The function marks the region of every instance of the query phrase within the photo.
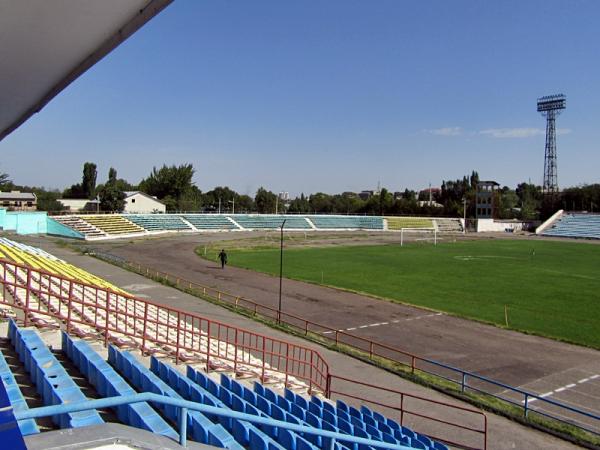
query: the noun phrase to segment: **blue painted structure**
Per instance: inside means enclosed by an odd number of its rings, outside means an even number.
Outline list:
[[[0,215],[0,225],[4,230],[15,231],[19,234],[47,234],[47,212],[13,212],[2,209]]]
[[[5,391],[7,399],[10,403],[4,406],[10,405],[14,411],[24,411],[28,409],[28,406],[25,399],[22,394],[14,376],[11,371],[2,353],[0,353],[0,377],[2,381],[0,384]],[[35,434],[39,433],[39,429],[35,421],[31,419],[23,421],[19,421],[18,425],[21,433],[25,435]]]
[[[594,239],[600,239],[600,215],[596,214],[565,214],[550,228],[543,231],[541,234],[547,236],[560,237]]]
[[[19,357],[43,401],[47,405],[63,403],[74,403],[87,400],[79,388],[34,330],[19,329],[12,318],[9,323],[9,337]],[[72,428],[105,423],[96,410],[84,412],[72,413],[52,417],[54,423],[62,428]]]
[[[195,411],[210,415],[235,419],[256,424],[282,428],[287,430],[330,438],[334,448],[340,448],[334,445],[341,440],[369,447],[393,450],[412,450],[410,447],[367,439],[301,425],[294,424],[250,414],[242,413],[230,410],[152,393],[140,393],[132,396],[119,396],[101,399],[84,401],[75,403],[41,407],[15,414],[16,419],[20,420],[65,414],[96,409],[111,408],[122,405],[141,402],[145,402],[163,405],[164,408],[170,407],[177,411],[177,417],[182,418],[186,417],[188,411]],[[185,447],[187,442],[184,436],[188,423],[184,420],[180,420],[179,426],[180,436],[180,444]]]
[[[116,395],[126,396],[136,394],[135,390],[96,352],[92,349],[88,343],[82,340],[74,340],[62,331],[62,350],[102,397],[110,397]],[[115,411],[121,423],[143,429],[178,440],[178,434],[145,402],[119,406]]]
[[[77,231],[63,224],[58,222],[50,217],[47,217],[47,234],[72,238],[80,239],[84,239],[84,235]]]
[[[21,423],[36,422],[32,419],[27,419],[17,422],[13,413],[14,408],[11,404],[8,393],[3,383],[0,383],[0,442],[2,442],[2,448],[5,448],[15,450],[27,450],[22,435],[22,430],[20,430]]]

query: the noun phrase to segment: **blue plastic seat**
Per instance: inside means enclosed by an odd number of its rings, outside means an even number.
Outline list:
[[[336,402],[336,406],[337,410],[349,413],[349,408],[347,404],[341,400],[337,400]]]
[[[76,366],[101,396],[105,397],[133,395],[136,393],[126,382],[110,365],[83,340],[73,340],[64,332],[62,338],[62,347],[67,356]],[[118,417],[123,423],[169,437],[176,440],[179,435],[145,402],[131,404],[115,407]]]
[[[375,426],[381,431],[388,434],[393,435],[394,433],[394,429],[385,423],[383,422],[379,422],[379,421],[373,426]]]
[[[288,400],[281,396],[277,396],[276,403],[279,407],[283,409],[284,411],[289,412],[291,411],[291,407],[292,403]]]
[[[382,434],[380,430],[372,426],[367,424],[365,427],[365,431],[370,435],[372,439],[378,440],[382,440]]]
[[[257,401],[257,394],[252,391],[248,389],[244,389],[243,396],[244,400],[252,404],[252,405],[256,405]]]
[[[9,401],[15,413],[16,412],[23,412],[29,409],[25,399],[21,392],[15,379],[2,353],[0,351],[0,378],[4,384]],[[39,429],[34,419],[25,419],[17,422],[21,434],[25,436],[39,433]]]
[[[54,405],[64,403],[84,402],[86,398],[72,379],[34,330],[20,330],[11,318],[9,325],[9,335],[21,362],[22,361],[45,405]],[[72,428],[103,424],[104,422],[96,410],[91,410],[52,416],[52,420],[61,428]]]
[[[350,421],[355,428],[359,428],[367,430],[366,429],[366,424],[360,419],[354,416],[350,416]]]
[[[306,415],[307,411],[296,404],[295,403],[291,405],[291,414],[303,421],[306,419]]]
[[[426,447],[433,447],[433,443],[431,439],[428,437],[419,433],[416,433],[416,438],[419,442],[423,443]]]
[[[252,448],[280,450],[284,450],[283,447],[279,446],[268,433],[263,432],[260,428],[253,424],[235,419],[215,416],[213,419],[218,420],[226,432],[229,432],[237,444]],[[222,374],[219,392],[220,400],[206,389],[201,393],[204,397],[204,403],[208,405],[231,409],[240,412],[260,416],[266,416],[255,407],[233,392],[234,389],[240,392],[250,391],[236,381],[227,377]],[[204,374],[188,366],[187,372],[187,378],[192,384],[193,389],[203,390],[203,388],[195,384],[193,380],[210,380]],[[167,367],[166,371],[170,371],[176,373],[178,377],[184,377],[177,370],[162,362],[158,363]],[[211,439],[215,442],[223,441],[223,437],[221,435],[209,437],[209,442]],[[276,434],[276,428],[271,426],[272,435]],[[229,440],[227,444],[230,449],[232,444]],[[206,382],[206,387],[210,386],[210,382]],[[235,386],[236,383],[240,385],[237,389]],[[226,377],[227,381],[223,382]]]
[[[323,414],[322,416],[323,420],[335,426],[337,426],[338,418],[336,415],[327,410],[323,410]]]
[[[327,411],[333,414],[336,414],[336,407],[329,402],[325,402],[327,401],[323,402],[323,410],[326,411]]]
[[[309,401],[309,412],[310,412],[318,417],[322,417],[323,413],[322,408],[317,404],[311,401],[310,403]]]
[[[139,391],[151,392],[177,399],[183,398],[176,390],[168,385],[155,373],[145,367],[129,352],[121,352],[113,346],[109,346],[109,360],[119,371],[127,366],[130,374],[129,380]],[[229,448],[241,450],[241,446],[237,445],[231,435],[218,424],[214,424],[204,415],[196,411],[189,411],[187,415],[188,429],[188,437],[202,443],[212,445],[225,445]],[[168,419],[177,423],[179,418],[180,409],[168,405],[158,404],[154,406],[161,410]],[[161,373],[166,380],[174,379],[168,368],[161,367],[162,362],[153,357],[151,361],[151,366],[156,372]],[[207,404],[206,397],[202,397]]]

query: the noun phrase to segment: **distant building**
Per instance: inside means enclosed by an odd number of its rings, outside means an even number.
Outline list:
[[[37,209],[37,197],[35,193],[28,193],[17,191],[11,191],[9,192],[0,192],[0,203],[2,207],[11,211],[33,211]]]
[[[126,191],[124,212],[129,213],[136,213],[140,214],[153,213],[166,213],[166,206],[156,198],[140,191]]]
[[[477,183],[476,204],[476,218],[480,219],[493,219],[496,215],[495,193],[500,184],[494,181],[481,181]]]
[[[435,187],[428,187],[430,188],[420,190],[418,196],[419,200],[433,200],[438,197],[441,193],[441,188]]]
[[[289,201],[290,199],[289,192],[280,192],[278,196],[279,196],[279,199],[285,202]]]
[[[417,205],[420,207],[426,207],[443,208],[443,205],[434,201],[417,201]]]
[[[342,196],[346,198],[356,198],[358,197],[357,193],[349,191],[347,191],[342,193]]]
[[[66,211],[74,213],[81,212],[94,212],[99,210],[99,203],[97,200],[81,199],[57,199],[65,208]]]
[[[375,193],[373,190],[363,190],[358,194],[359,198],[363,200],[367,200],[372,197]]]

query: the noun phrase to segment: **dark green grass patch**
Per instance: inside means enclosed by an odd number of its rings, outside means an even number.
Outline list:
[[[504,240],[462,241],[432,245],[413,245],[340,246],[284,249],[284,276],[290,278],[352,290],[392,300],[421,306],[499,325],[515,329],[600,348],[600,246],[546,241]],[[229,249],[229,264],[275,275],[279,274],[279,249],[239,250]]]

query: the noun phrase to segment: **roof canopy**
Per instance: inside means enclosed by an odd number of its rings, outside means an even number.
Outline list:
[[[41,110],[50,100],[169,4],[173,0],[20,0],[16,1],[1,1],[0,6],[0,101],[0,141],[35,113]]]

